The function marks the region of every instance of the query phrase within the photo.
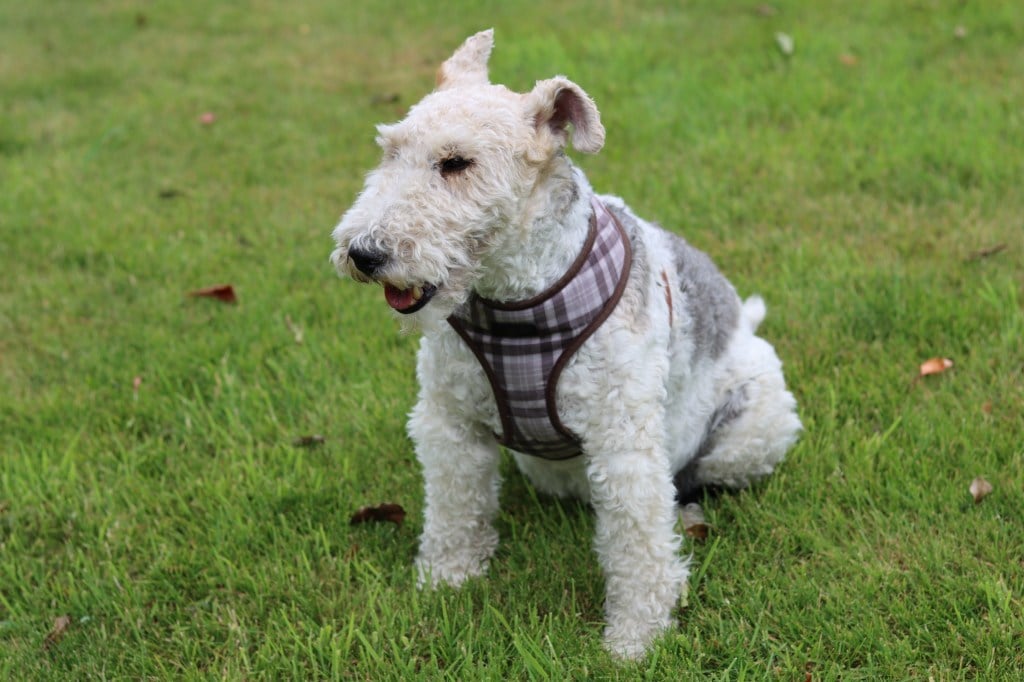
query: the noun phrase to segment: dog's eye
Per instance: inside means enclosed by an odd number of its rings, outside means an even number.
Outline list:
[[[447,175],[459,173],[470,167],[473,163],[473,159],[467,159],[461,156],[452,156],[440,162],[439,166],[442,175]]]

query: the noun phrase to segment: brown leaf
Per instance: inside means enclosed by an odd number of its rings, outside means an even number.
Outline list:
[[[43,648],[48,649],[56,645],[63,638],[71,624],[71,617],[67,615],[63,615],[56,618],[53,623],[51,630],[46,636],[43,642]]]
[[[290,332],[291,332],[296,343],[300,345],[303,343],[304,336],[301,328],[293,322],[290,315],[285,314],[285,322]]]
[[[1007,244],[1001,243],[993,246],[975,251],[969,256],[968,260],[981,260],[995,255],[1001,252],[1007,248]]]
[[[690,503],[683,506],[679,511],[679,516],[683,526],[685,535],[702,541],[707,539],[709,527],[706,523],[701,506],[696,503]]]
[[[188,296],[199,297],[205,297],[214,298],[225,303],[237,303],[237,298],[232,285],[228,284],[209,287],[188,292]]]
[[[375,105],[394,104],[400,102],[400,95],[397,93],[382,93],[371,97],[371,104]]]
[[[685,528],[685,533],[689,536],[701,541],[703,541],[707,539],[709,528],[706,524],[701,523],[689,526]]]
[[[974,479],[970,485],[969,490],[974,499],[975,503],[979,503],[994,490],[993,485],[984,478],[979,476]]]
[[[392,503],[384,503],[374,507],[361,507],[350,519],[350,525],[356,525],[369,522],[392,522],[399,526],[403,523],[406,513],[400,505]]]
[[[859,60],[857,56],[849,53],[844,53],[839,55],[839,61],[844,65],[850,67],[856,66]]]
[[[292,441],[293,446],[298,447],[313,447],[321,445],[325,442],[325,437],[318,434],[312,434],[310,435],[302,436]]]
[[[953,361],[946,358],[935,357],[927,360],[920,365],[919,377],[922,377],[934,374],[938,374],[944,372],[953,366]]]

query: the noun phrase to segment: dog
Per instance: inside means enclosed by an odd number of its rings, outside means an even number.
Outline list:
[[[458,585],[485,572],[499,540],[493,522],[499,507],[499,462],[502,445],[539,492],[583,499],[596,511],[595,550],[606,579],[604,645],[616,658],[637,659],[674,623],[673,609],[686,587],[688,567],[675,526],[679,502],[707,487],[741,489],[769,475],[796,440],[802,427],[773,346],[754,334],[766,311],[758,296],[743,301],[707,256],[680,238],[636,216],[619,197],[595,194],[583,172],[566,157],[566,146],[591,155],[603,148],[605,133],[596,104],[579,86],[562,76],[539,81],[529,93],[518,93],[489,81],[487,64],[493,47],[492,29],[470,36],[438,70],[435,90],[410,109],[404,121],[376,128],[384,158],[333,232],[332,262],[342,276],[383,285],[385,299],[407,328],[422,332],[417,362],[419,395],[408,425],[425,481],[425,518],[416,563],[419,586]]]

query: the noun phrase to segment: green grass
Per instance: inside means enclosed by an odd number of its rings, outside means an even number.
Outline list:
[[[158,3],[0,0],[0,679],[804,679],[1014,679],[1024,675],[1024,132],[1024,8],[1012,3],[774,1],[771,14],[752,2],[461,3],[341,2]],[[410,570],[423,511],[419,475],[403,423],[413,399],[415,338],[399,335],[378,289],[338,281],[327,262],[330,230],[377,160],[372,124],[395,119],[432,86],[434,69],[467,34],[492,25],[498,31],[491,76],[521,91],[556,73],[567,73],[598,101],[609,136],[605,151],[580,161],[598,190],[614,192],[711,254],[744,294],[761,291],[770,305],[763,333],[778,347],[807,430],[779,473],[761,487],[708,504],[711,538],[695,546],[692,588],[679,625],[640,665],[616,666],[600,648],[602,579],[589,545],[594,521],[584,507],[538,498],[507,463],[499,551],[488,577],[457,592],[419,593]],[[352,511],[382,501],[399,502],[410,512],[405,525],[348,526]],[[238,306],[187,298],[186,291],[229,281],[239,293]],[[918,363],[934,355],[951,357],[954,369],[914,383]],[[975,506],[967,486],[979,474],[993,482],[995,493]],[[64,637],[45,644],[55,617],[72,617]],[[296,448],[294,438],[323,433],[322,448]],[[776,32],[794,37],[792,57],[779,53]],[[1001,243],[1006,249],[983,259],[972,255]]]

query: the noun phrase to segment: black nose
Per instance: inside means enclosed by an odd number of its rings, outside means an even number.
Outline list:
[[[348,250],[348,256],[359,271],[368,276],[373,276],[388,262],[388,256],[383,252],[376,250],[353,247]]]

